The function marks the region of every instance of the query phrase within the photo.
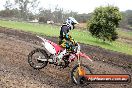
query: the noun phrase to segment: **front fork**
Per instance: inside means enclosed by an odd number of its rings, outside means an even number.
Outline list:
[[[81,66],[82,62],[80,59],[80,55],[79,54],[77,55],[78,65],[79,65],[78,70],[79,76],[84,76],[86,74],[85,69],[84,70]]]

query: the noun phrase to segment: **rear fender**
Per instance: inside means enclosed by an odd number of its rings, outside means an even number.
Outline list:
[[[38,36],[37,37],[43,41],[44,44],[47,40],[42,37]]]
[[[62,50],[64,49],[62,48],[57,44],[51,41],[45,39],[45,38],[38,36],[37,37],[43,41],[42,44],[43,46],[49,53],[54,55],[59,53],[61,49]]]
[[[50,43],[48,43],[50,42],[42,37],[38,36],[37,37],[42,40],[43,49],[46,51],[49,56],[52,54],[56,54],[56,52],[54,48]]]

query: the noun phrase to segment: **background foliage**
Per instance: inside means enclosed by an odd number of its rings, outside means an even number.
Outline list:
[[[118,38],[117,34],[118,35],[116,31],[117,26],[118,28],[119,22],[121,19],[121,13],[120,13],[118,8],[116,7],[110,6],[106,6],[108,7],[100,7],[95,9],[93,13],[92,18],[90,20],[89,27],[88,25],[89,30],[93,37],[94,36],[98,38],[103,40],[103,41],[107,40],[112,41],[116,41],[114,40]]]

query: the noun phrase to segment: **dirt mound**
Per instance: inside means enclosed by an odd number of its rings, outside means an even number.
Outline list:
[[[40,45],[40,41],[38,39],[34,34],[21,31],[18,31],[2,27],[0,29],[0,88],[72,88],[80,88],[80,87],[73,84],[69,81],[68,82],[67,78],[71,69],[75,64],[76,63],[72,63],[72,65],[70,65],[70,68],[63,69],[59,69],[50,65],[49,65],[45,68],[41,70],[35,70],[29,66],[28,62],[27,61],[27,56],[31,50],[33,50],[36,45]],[[81,44],[82,48],[82,51],[85,52],[91,56],[94,56],[94,63],[90,63],[89,61],[85,60],[83,60],[84,64],[85,64],[89,65],[92,69],[93,73],[100,74],[126,74],[131,74],[131,69],[127,68],[124,69],[124,68],[118,66],[123,66],[127,65],[132,62],[131,60],[132,56],[119,53],[110,51],[97,47]],[[92,84],[83,86],[83,88],[109,88],[109,87],[116,88],[130,88],[132,85],[132,84]],[[56,43],[58,39],[54,37],[52,37],[42,36],[45,37],[47,39],[52,40]],[[102,60],[106,61],[107,63],[102,62]],[[112,63],[116,64],[117,65],[109,64]],[[109,62],[110,57],[112,60],[110,61]],[[114,58],[116,59],[113,60],[113,58]]]

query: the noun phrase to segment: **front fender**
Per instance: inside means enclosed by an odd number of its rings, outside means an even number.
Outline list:
[[[89,56],[84,53],[80,52],[79,55],[80,56],[85,58],[91,61],[92,63],[93,61]]]

